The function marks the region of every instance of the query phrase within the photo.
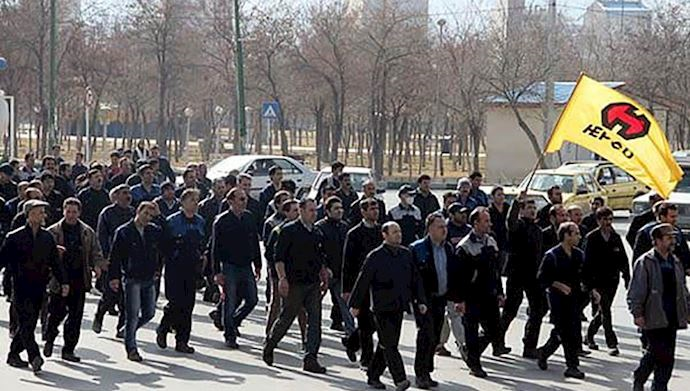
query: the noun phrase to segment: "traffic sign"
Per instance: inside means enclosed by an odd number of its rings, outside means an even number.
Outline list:
[[[263,102],[262,107],[262,118],[267,119],[278,119],[280,112],[280,104],[274,100],[269,102]]]
[[[6,69],[8,65],[7,61],[4,57],[0,57],[0,71]]]

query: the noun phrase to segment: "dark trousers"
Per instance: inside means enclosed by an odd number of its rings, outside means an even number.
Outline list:
[[[525,326],[523,341],[525,350],[535,349],[538,342],[542,320],[546,312],[546,300],[544,292],[535,279],[529,280],[523,277],[512,275],[508,277],[506,288],[506,302],[501,316],[499,325],[502,344],[504,344],[505,336],[510,325],[517,315],[523,300],[523,295],[527,296],[529,308],[527,322]]]
[[[357,326],[353,332],[345,338],[343,340],[344,345],[349,349],[357,351],[357,350],[361,350],[360,362],[363,367],[368,367],[373,359],[374,353],[373,335],[376,330],[373,313],[368,308],[362,307],[357,317]]]
[[[647,347],[638,367],[634,372],[634,377],[636,382],[645,383],[653,371],[654,377],[652,391],[666,391],[668,383],[671,377],[675,360],[676,335],[677,331],[673,328],[662,328],[664,329],[642,330],[647,342]]]
[[[63,297],[59,294],[53,293],[49,294],[47,325],[47,340],[53,342],[59,333],[58,328],[64,319],[65,321],[63,329],[64,333],[64,345],[62,351],[64,353],[73,353],[79,340],[81,324],[82,323],[85,300],[85,293],[83,289],[71,289],[67,297]]]
[[[437,345],[439,344],[441,332],[445,318],[446,307],[447,303],[445,297],[431,297],[429,308],[427,313],[423,315],[415,308],[415,319],[417,328],[416,347],[415,362],[414,367],[417,378],[424,379],[429,378],[434,369],[434,359]]]
[[[166,295],[168,302],[164,308],[163,315],[157,330],[158,333],[169,333],[172,329],[176,332],[175,336],[177,344],[186,344],[189,342],[192,325],[192,316],[195,303],[196,281],[191,272],[187,278],[181,278],[178,276],[166,275]]]
[[[254,274],[251,265],[241,266],[226,263],[222,266],[225,279],[225,300],[223,304],[223,314],[224,336],[226,340],[236,340],[236,330],[244,319],[252,312],[258,302],[258,296],[257,287]]]
[[[394,312],[383,312],[375,313],[373,317],[378,338],[378,344],[372,360],[367,371],[367,375],[369,379],[378,379],[383,373],[387,366],[395,384],[400,383],[406,379],[406,375],[401,355],[398,350],[398,346],[402,327],[403,310]]]
[[[588,328],[587,335],[587,342],[592,342],[600,327],[603,325],[607,347],[614,348],[618,346],[618,341],[612,325],[612,316],[611,309],[616,292],[617,286],[614,287],[602,288],[597,289],[601,296],[600,304],[596,308],[596,312]]]
[[[39,318],[45,292],[45,285],[24,290],[15,290],[13,294],[13,302],[15,305],[18,323],[18,329],[11,343],[9,356],[18,356],[23,350],[27,350],[29,361],[40,356],[39,348],[35,340],[35,329]],[[26,285],[32,284],[34,282],[27,282]]]
[[[540,348],[546,358],[550,357],[562,344],[567,367],[572,368],[576,368],[579,364],[578,353],[581,347],[582,341],[580,313],[581,315],[578,298],[565,297],[556,293],[550,293],[549,300],[551,311],[551,320],[554,325],[549,338],[543,347]]]
[[[306,309],[307,319],[306,342],[306,358],[316,358],[321,344],[321,295],[319,283],[307,285],[293,284],[290,285],[287,297],[284,301],[281,311],[267,338],[266,345],[271,348],[274,348],[286,334],[296,317],[302,308]]]
[[[99,300],[95,317],[102,323],[105,314],[117,306],[119,312],[118,315],[117,330],[121,330],[125,324],[125,318],[124,295],[122,288],[116,292],[111,289],[105,273],[100,277],[103,279],[101,283],[102,291],[102,295]]]
[[[482,300],[466,303],[467,310],[463,318],[465,330],[466,346],[468,350],[468,360],[467,365],[471,368],[481,368],[480,356],[490,343],[495,349],[503,345],[502,344],[499,326],[500,313],[496,297],[487,297]],[[479,328],[480,324],[483,330],[483,335],[479,336]]]

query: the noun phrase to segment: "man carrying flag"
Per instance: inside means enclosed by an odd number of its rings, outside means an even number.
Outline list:
[[[605,86],[582,74],[579,79],[575,89],[560,117],[545,148],[545,153],[552,153],[558,151],[566,141],[579,145],[595,153],[619,167],[666,198],[668,197],[682,177],[683,173],[673,157],[669,144],[662,130],[650,112],[630,98],[615,90]]]

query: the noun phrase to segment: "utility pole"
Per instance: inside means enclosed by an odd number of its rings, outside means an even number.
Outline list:
[[[245,99],[243,52],[242,44],[240,20],[240,7],[239,0],[234,0],[234,19],[235,37],[236,53],[235,57],[236,61],[236,72],[237,118],[236,130],[239,134],[241,139],[239,143],[235,143],[234,148],[236,154],[242,154],[244,149],[243,146],[246,135]]]
[[[554,106],[554,69],[555,64],[554,47],[554,39],[553,37],[556,32],[556,0],[549,0],[548,9],[548,26],[546,44],[546,62],[547,66],[545,82],[545,88],[543,112],[544,118],[543,141],[543,149],[546,143],[553,129],[555,119]],[[548,167],[551,160],[547,156],[544,160],[543,164]]]
[[[55,144],[57,140],[55,119],[56,97],[57,62],[56,54],[57,38],[57,0],[50,0],[50,16],[51,20],[50,29],[50,64],[49,87],[49,99],[48,122],[48,126],[47,133],[49,142],[48,148]]]

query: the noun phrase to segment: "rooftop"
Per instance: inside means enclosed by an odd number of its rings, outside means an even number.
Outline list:
[[[598,0],[597,2],[605,11],[610,12],[648,12],[651,10],[646,6],[639,0]]]
[[[533,85],[518,98],[518,104],[542,104],[545,98],[546,87],[544,82],[540,82]],[[554,85],[554,104],[566,104],[575,88],[576,82],[556,82]],[[487,101],[491,104],[505,104],[510,102],[504,96],[495,96],[493,97],[489,97]],[[601,83],[611,88],[618,88],[624,85],[624,82],[603,82]],[[517,95],[517,91],[514,93]]]

